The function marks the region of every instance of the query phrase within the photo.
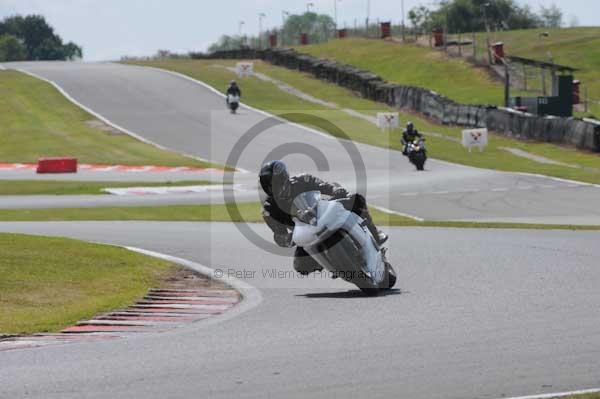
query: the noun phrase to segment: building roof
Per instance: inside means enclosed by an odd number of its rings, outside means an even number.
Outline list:
[[[545,69],[553,70],[561,72],[574,72],[580,70],[578,69],[553,63],[535,60],[514,56],[507,56],[506,59],[508,59],[510,62],[519,63],[540,68]]]

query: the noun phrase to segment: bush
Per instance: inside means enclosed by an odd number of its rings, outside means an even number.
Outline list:
[[[26,50],[23,44],[14,36],[9,34],[5,34],[0,36],[0,61],[6,62],[7,61],[21,61],[26,59]]]
[[[69,60],[82,57],[82,51],[81,47],[71,42],[64,44],[60,36],[55,33],[53,28],[48,24],[43,16],[39,15],[30,15],[25,17],[17,15],[17,16],[8,17],[0,22],[0,37],[9,36],[9,38],[3,41],[4,54],[0,48],[0,57],[5,56],[10,57],[9,61],[20,60]],[[18,44],[15,44],[15,38]]]

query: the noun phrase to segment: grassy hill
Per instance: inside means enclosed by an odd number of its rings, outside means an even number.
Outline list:
[[[335,103],[337,107],[333,108],[307,101],[292,94],[289,90],[280,88],[272,81],[264,81],[255,76],[239,79],[244,95],[244,102],[255,107],[287,118],[292,121],[320,129],[337,136],[339,132],[317,122],[322,118],[338,127],[352,140],[386,148],[401,149],[400,136],[403,129],[397,129],[385,134],[374,124],[362,118],[347,114],[343,109],[351,109],[368,116],[373,117],[379,112],[392,110],[385,105],[360,98],[351,91],[315,78],[311,75],[254,60],[254,70],[266,75],[315,98]],[[433,158],[484,168],[544,174],[557,177],[596,183],[600,183],[600,158],[596,154],[579,151],[573,148],[545,143],[525,142],[493,134],[485,151],[469,153],[460,143],[461,129],[457,127],[439,125],[411,113],[399,112],[402,123],[412,119],[420,130],[428,135],[428,146]],[[135,63],[139,65],[156,67],[178,72],[203,81],[224,91],[229,81],[237,76],[228,67],[235,66],[236,60],[155,60]],[[520,149],[527,152],[577,166],[573,167],[538,163],[512,154],[503,149],[508,147]]]
[[[345,39],[331,41],[324,44],[306,46],[296,49],[300,52],[307,53],[319,57],[340,61],[375,73],[393,83],[423,87],[431,89],[443,95],[463,103],[478,103],[501,104],[503,100],[503,92],[502,85],[498,82],[493,80],[485,70],[479,68],[475,68],[465,60],[461,59],[448,57],[442,52],[410,44],[403,44],[381,40],[361,39]]]
[[[411,44],[404,44],[386,41],[359,39],[333,40],[324,44],[306,46],[297,49],[301,52],[350,64],[377,73],[385,79],[395,83],[429,88],[462,103],[485,103],[498,105],[503,103],[503,86],[501,81],[491,78],[485,69],[476,67],[464,59],[451,57],[442,52]],[[507,54],[523,56],[547,61],[550,51],[555,62],[583,69],[575,75],[589,89],[589,96],[597,101],[589,111],[600,117],[600,28],[571,28],[573,29],[531,30],[491,33],[490,41],[505,41]],[[480,55],[485,54],[485,33],[476,35]],[[548,31],[549,36],[540,39],[540,33]]]
[[[495,32],[491,34],[491,41],[501,41],[505,43],[506,52],[510,55],[520,56],[539,60],[548,61],[550,55],[556,63],[582,69],[575,74],[576,79],[581,80],[583,85],[587,87],[591,99],[595,100],[592,110],[596,117],[600,118],[600,27],[586,28],[548,29],[510,31],[506,32]],[[485,46],[485,34],[477,34],[477,39],[480,54],[484,54]],[[544,32],[548,33],[548,37],[539,37]]]

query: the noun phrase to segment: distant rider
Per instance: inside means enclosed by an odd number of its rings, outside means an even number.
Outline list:
[[[402,136],[403,151],[402,152],[404,156],[408,155],[408,144],[413,142],[416,138],[420,138],[424,137],[415,129],[413,122],[408,122],[406,128],[403,133]]]
[[[259,176],[260,184],[267,196],[263,206],[263,218],[274,234],[274,240],[280,247],[289,247],[291,243],[291,234],[288,229],[293,230],[294,223],[290,214],[293,201],[299,194],[310,191],[318,191],[335,199],[347,199],[340,202],[344,207],[362,217],[365,221],[366,226],[380,245],[387,241],[387,235],[376,228],[369,213],[365,198],[359,194],[349,195],[348,191],[335,183],[329,183],[309,174],[303,174],[291,177],[289,176],[286,165],[281,161],[270,161],[262,166]],[[302,247],[297,247],[294,256],[294,269],[301,274],[307,274],[323,269]]]
[[[227,100],[227,104],[229,100],[229,95],[236,96],[241,98],[241,91],[235,80],[232,80],[226,92]]]

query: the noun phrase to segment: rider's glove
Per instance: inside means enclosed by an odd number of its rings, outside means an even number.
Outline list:
[[[292,241],[292,236],[290,233],[286,232],[287,233],[275,233],[274,236],[274,240],[277,245],[281,247],[291,247]]]
[[[349,194],[347,190],[341,187],[338,187],[333,191],[332,196],[333,199],[339,199],[348,197]]]

